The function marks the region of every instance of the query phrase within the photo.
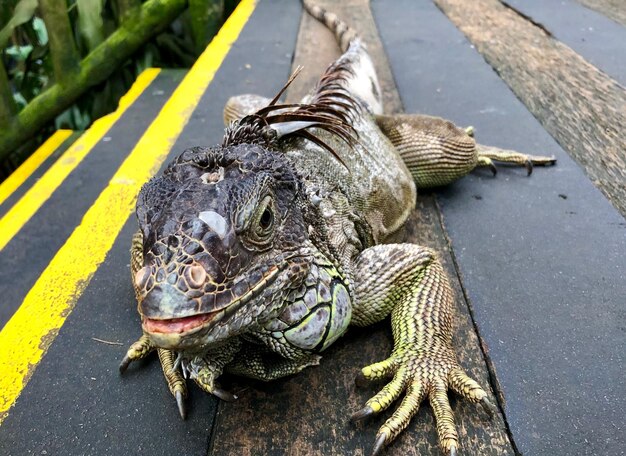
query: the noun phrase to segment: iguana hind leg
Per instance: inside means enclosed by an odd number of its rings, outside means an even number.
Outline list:
[[[418,188],[425,188],[446,185],[466,175],[478,166],[489,166],[494,173],[496,169],[493,160],[525,166],[530,174],[533,165],[547,165],[556,163],[554,157],[533,156],[507,150],[477,144],[473,138],[474,132],[472,126],[465,129],[457,127],[451,122],[440,118],[414,114],[401,114],[390,116],[376,116],[376,121],[379,127],[396,148],[412,174]]]
[[[373,454],[376,454],[402,431],[417,412],[421,402],[428,397],[435,415],[440,445],[446,454],[455,455],[458,445],[458,437],[447,395],[448,389],[452,389],[468,400],[490,406],[486,392],[473,380],[467,376],[459,365],[452,344],[452,328],[453,308],[452,293],[444,272],[434,252],[426,248],[410,244],[390,244],[374,246],[362,252],[357,260],[355,294],[352,322],[359,326],[366,326],[381,320],[391,313],[394,347],[390,356],[385,360],[363,368],[357,378],[358,382],[391,377],[390,382],[368,401],[363,409],[353,415],[353,419],[360,419],[384,411],[404,393],[404,398],[399,406],[378,432]]]

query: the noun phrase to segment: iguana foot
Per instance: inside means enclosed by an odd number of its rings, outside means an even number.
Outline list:
[[[184,420],[186,417],[186,410],[184,400],[187,395],[187,389],[185,380],[177,366],[176,355],[173,351],[162,349],[158,349],[158,355],[167,384],[171,394],[175,397],[180,416]]]
[[[394,342],[394,348],[389,358],[363,368],[357,378],[358,384],[370,380],[392,378],[378,393],[368,400],[365,407],[353,415],[353,419],[358,420],[381,412],[386,409],[404,393],[401,404],[378,431],[373,454],[377,454],[406,428],[423,400],[428,398],[434,412],[440,445],[446,455],[454,455],[458,450],[458,436],[447,394],[449,388],[471,401],[489,406],[486,392],[461,369],[454,352],[452,341],[453,294],[441,264],[432,250],[412,244],[389,244],[374,246],[362,252],[357,260],[356,303],[353,308],[353,323],[363,327],[383,319],[390,312]]]
[[[235,395],[227,391],[222,389],[216,380],[222,373],[223,366],[211,363],[201,357],[197,357],[183,364],[183,368],[202,390],[223,400],[229,402],[235,401],[238,397]]]
[[[428,397],[435,416],[440,445],[447,455],[456,455],[458,448],[458,437],[447,393],[451,389],[469,401],[482,404],[488,413],[492,415],[494,407],[488,399],[486,392],[460,368],[455,359],[454,353],[443,345],[439,347],[430,347],[425,350],[407,350],[403,352],[399,350],[386,360],[363,368],[357,377],[358,383],[393,376],[392,380],[367,402],[365,407],[352,416],[353,422],[379,413],[388,408],[404,391],[405,395],[400,405],[378,431],[373,449],[372,455],[378,454],[406,428],[411,419],[417,412],[422,401]]]
[[[144,358],[156,348],[149,340],[146,335],[142,335],[140,339],[131,345],[119,366],[119,371],[123,374],[127,369],[131,362]]]
[[[169,350],[159,349],[157,351],[161,366],[169,389],[176,400],[179,413],[184,420],[186,415],[184,400],[187,394],[186,384],[180,372],[175,365],[175,360],[176,356],[174,352]],[[119,366],[120,373],[123,374],[127,369],[131,362],[144,358],[157,348],[149,341],[147,336],[143,335],[140,339],[131,345]]]
[[[375,117],[377,125],[392,143],[402,158],[414,178],[418,188],[427,188],[449,184],[464,176],[477,167],[489,167],[494,175],[497,171],[493,161],[501,162],[525,166],[530,176],[534,165],[546,166],[557,163],[555,157],[526,155],[515,151],[477,144],[474,139],[474,128],[470,126],[463,129],[444,119],[416,114],[398,114],[391,116],[380,115]]]
[[[492,172],[493,176],[497,176],[497,169],[495,165],[491,159],[485,156],[478,156],[476,166],[479,167],[489,167],[490,171]]]
[[[524,166],[526,167],[528,177],[532,174],[533,166],[547,166],[556,164],[556,157],[539,156],[529,155],[510,150],[502,149],[496,147],[477,144],[478,154],[478,161],[477,166],[490,166],[493,172],[496,169],[491,160]]]

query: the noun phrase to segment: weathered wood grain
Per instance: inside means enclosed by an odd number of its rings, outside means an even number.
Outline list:
[[[625,26],[626,26],[626,2],[623,0],[576,0],[585,6],[598,12]]]
[[[477,0],[470,2],[462,0],[434,0],[439,7],[476,47],[486,60],[555,139],[582,167],[595,184],[622,214],[626,216],[626,92],[622,86],[589,63],[571,49],[555,39],[511,8],[495,0]]]
[[[372,328],[351,329],[345,337],[325,352],[320,366],[308,369],[296,376],[266,384],[237,379],[235,384],[242,388],[238,402],[220,404],[211,443],[210,455],[312,455],[369,454],[377,430],[389,413],[354,426],[348,420],[351,413],[361,408],[366,400],[376,392],[376,385],[361,389],[354,388],[354,378],[360,367],[387,357],[392,345],[389,323],[386,321]],[[489,375],[480,345],[454,268],[433,196],[421,197],[407,227],[406,240],[431,247],[439,251],[454,288],[457,305],[455,341],[461,363],[477,381],[489,389]],[[514,455],[501,415],[490,421],[479,407],[456,399],[451,394],[463,455]],[[340,53],[333,38],[323,26],[304,13],[293,67],[304,65],[304,70],[291,87],[287,97],[288,101],[298,101],[315,83],[323,70]],[[386,109],[390,112],[401,110],[401,104],[367,2],[363,0],[355,0],[338,5],[328,0],[324,3],[362,33],[376,62],[382,80]],[[386,454],[409,455],[440,454],[432,413],[426,402],[409,427],[388,450]]]

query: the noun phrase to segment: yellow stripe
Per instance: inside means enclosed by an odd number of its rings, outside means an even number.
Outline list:
[[[43,162],[55,151],[60,147],[63,143],[73,132],[72,130],[59,129],[51,136],[26,160],[6,179],[0,185],[0,205],[18,188],[22,185]]]
[[[24,195],[6,214],[0,221],[0,252],[7,244],[49,198],[65,179],[80,163],[116,122],[157,76],[161,69],[150,68],[144,71],[139,75],[131,88],[120,100],[118,108],[112,113],[97,120],[93,124],[62,156]]]
[[[103,191],[64,245],[57,253],[28,294],[20,307],[0,333],[0,423],[8,414],[8,410],[14,403],[90,280],[112,246],[117,235],[133,210],[137,195],[143,183],[157,172],[226,55],[253,11],[255,0],[242,0],[234,12],[190,71]]]

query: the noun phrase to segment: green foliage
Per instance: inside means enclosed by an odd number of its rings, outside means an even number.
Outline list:
[[[6,46],[15,28],[29,21],[32,17],[38,5],[38,0],[20,0],[16,5],[13,11],[13,15],[5,26],[0,31],[0,49]]]
[[[4,50],[4,59],[8,74],[13,86],[13,95],[19,109],[23,108],[29,100],[38,95],[48,82],[51,68],[45,57],[48,52],[48,37],[44,22],[39,17],[32,17],[38,2],[34,0],[34,7],[31,11],[32,4],[27,4],[22,0],[16,6],[13,16],[2,30],[9,28],[12,23],[14,26],[8,39],[13,44]],[[16,25],[27,17],[26,21]]]
[[[116,109],[119,99],[130,87],[140,72],[149,67],[183,68],[191,66],[206,43],[197,43],[193,31],[191,13],[187,10],[164,31],[149,41],[135,54],[102,83],[90,89],[72,106],[60,115],[34,140],[25,145],[13,155],[11,162],[17,164],[24,158],[55,129],[67,128],[79,131],[86,129],[94,120]],[[38,0],[0,0],[0,57],[6,69],[17,106],[21,109],[54,82],[47,28],[37,9]],[[141,0],[67,0],[67,12],[78,52],[82,60],[122,24],[124,14],[129,14],[129,7],[141,4]],[[226,0],[226,9],[218,25],[230,14],[238,2],[237,0]],[[214,7],[213,3],[224,4],[224,0],[206,0],[207,11]],[[208,41],[212,37],[208,34],[204,39]]]
[[[104,26],[102,14],[104,0],[76,0],[76,4],[78,12],[78,27],[82,35],[85,39],[89,50],[92,50],[104,40]]]
[[[166,30],[147,43],[141,50],[120,68],[115,71],[107,81],[95,87],[87,93],[74,105],[55,119],[54,127],[84,130],[96,119],[114,110],[120,98],[130,87],[139,73],[150,67],[190,67],[197,57],[188,16],[184,15]],[[37,0],[20,0],[15,6],[13,15],[0,32],[0,36],[5,42],[0,41],[0,49],[4,48],[2,55],[12,86],[15,100],[20,110],[51,83],[53,74],[49,50],[47,29],[42,19],[36,15]],[[69,0],[68,13],[79,53],[83,58],[120,25],[120,20],[116,2],[111,0]],[[7,7],[7,0],[0,0],[0,7]]]

